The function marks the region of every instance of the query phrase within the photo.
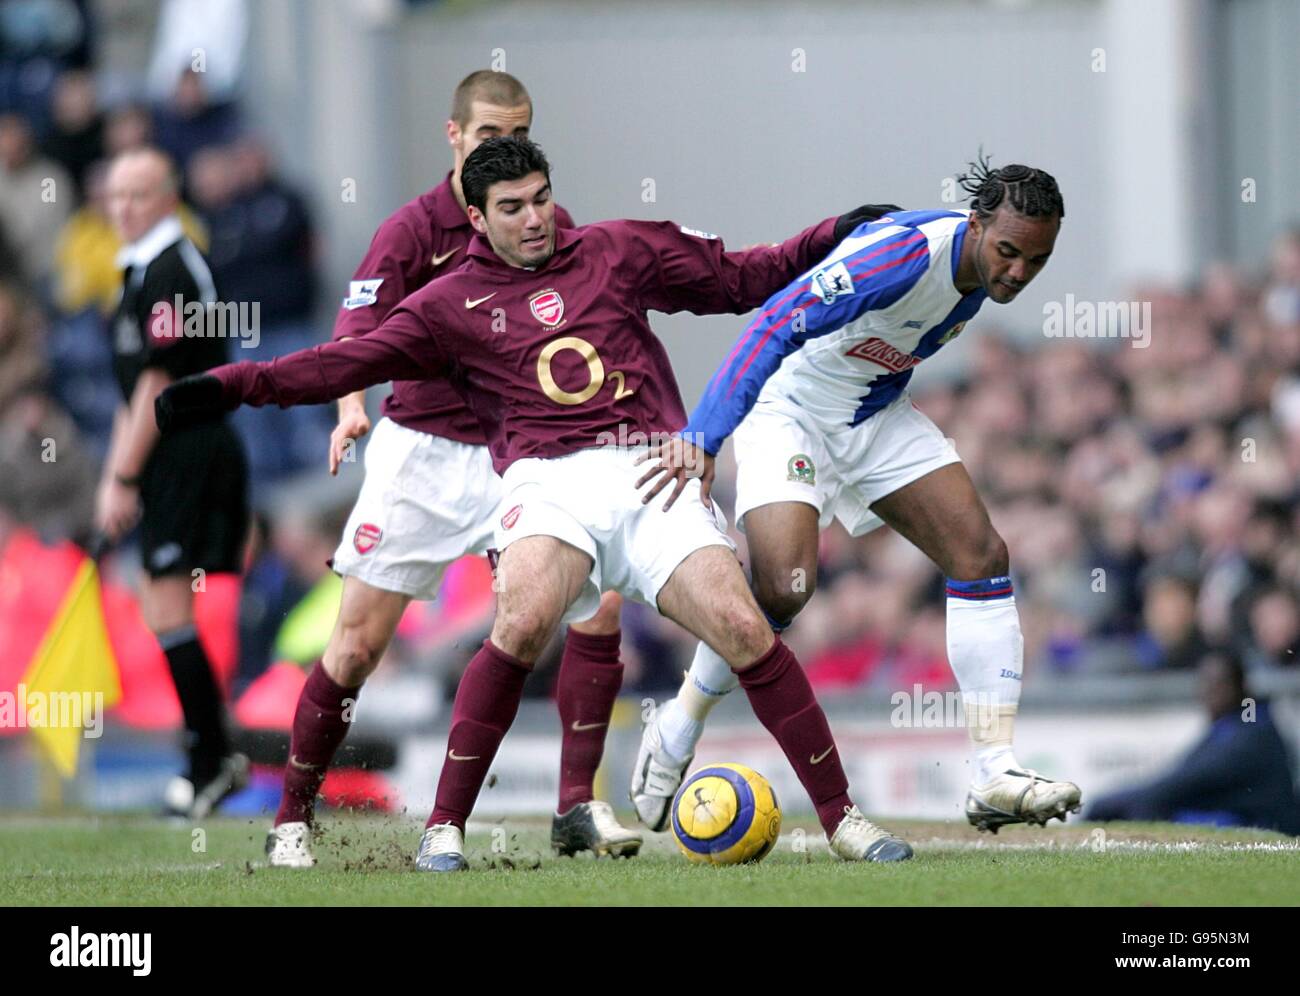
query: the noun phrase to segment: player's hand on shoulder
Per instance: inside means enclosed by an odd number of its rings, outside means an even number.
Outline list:
[[[675,485],[662,510],[668,511],[680,495],[690,478],[698,478],[701,482],[701,499],[706,508],[712,509],[710,494],[715,472],[715,457],[699,447],[679,437],[652,443],[645,453],[636,459],[637,464],[658,460],[657,464],[646,472],[636,483],[636,488],[641,489],[652,481],[656,482],[643,497],[642,504],[649,504],[670,482]]]
[[[867,204],[854,209],[839,217],[834,227],[834,239],[842,240],[861,224],[865,222],[875,222],[889,213],[903,211],[899,206],[891,204]]]
[[[226,408],[223,399],[223,386],[220,379],[210,374],[197,374],[186,377],[167,386],[155,399],[155,418],[161,431],[168,431],[210,420],[222,414]]]
[[[329,468],[331,475],[337,475],[340,466],[357,440],[366,435],[371,430],[371,422],[363,404],[340,404],[338,423],[330,435]]]

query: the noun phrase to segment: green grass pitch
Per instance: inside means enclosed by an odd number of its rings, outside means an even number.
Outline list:
[[[267,868],[262,851],[267,820],[212,819],[192,829],[145,817],[0,816],[0,895],[5,903],[24,905],[842,905],[1147,905],[1300,905],[1300,841],[1259,831],[1220,831],[1162,824],[1114,824],[1102,829],[1085,823],[1047,829],[1012,827],[991,838],[956,823],[895,821],[887,825],[913,843],[917,857],[905,864],[880,866],[836,862],[812,823],[787,825],[777,849],[759,865],[717,869],[688,865],[668,835],[648,834],[646,847],[634,860],[553,857],[544,818],[507,819],[497,827],[470,825],[468,873],[440,876],[415,872],[411,863],[422,825],[406,817],[324,816],[316,868],[304,872]]]

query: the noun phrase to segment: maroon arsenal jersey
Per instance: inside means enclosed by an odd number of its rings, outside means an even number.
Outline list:
[[[554,256],[536,269],[514,268],[500,259],[480,235],[471,240],[466,265],[429,283],[402,302],[375,331],[357,340],[322,345],[264,363],[247,362],[215,368],[227,405],[321,403],[387,379],[449,375],[483,427],[498,474],[520,457],[557,457],[584,448],[620,442],[635,433],[670,433],[681,429],[687,418],[666,351],[647,323],[647,311],[739,314],[753,309],[834,248],[833,217],[776,246],[727,253],[717,238],[702,237],[669,222],[613,221],[557,231]]]
[[[333,339],[358,338],[374,331],[398,303],[436,277],[463,266],[474,231],[453,192],[449,175],[442,183],[399,208],[378,229],[367,252],[356,271],[334,325]],[[481,426],[445,375],[423,380],[394,381],[392,394],[383,401],[382,414],[409,428],[479,446],[486,442]],[[573,219],[557,204],[555,218],[557,228],[573,228]]]

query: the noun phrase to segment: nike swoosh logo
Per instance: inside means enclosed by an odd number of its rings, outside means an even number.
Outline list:
[[[480,759],[482,757],[478,755],[470,756],[458,756],[453,749],[449,749],[448,755],[451,760],[458,761],[470,761]]]
[[[434,268],[438,267],[457,252],[460,250],[456,248],[440,255],[436,254],[432,256],[431,263]]]
[[[828,756],[834,749],[834,745],[833,745],[821,754],[816,756],[810,756],[810,762],[814,765],[818,764]]]
[[[465,304],[466,309],[472,309],[488,300],[496,295],[497,291],[493,293],[473,301],[466,297]]]
[[[290,766],[298,770],[305,771],[309,771],[316,770],[319,766],[315,764],[300,762],[292,753],[289,762]]]
[[[581,724],[575,720],[571,725],[571,729],[575,732],[580,732],[594,729],[606,726],[606,723],[597,723]]]

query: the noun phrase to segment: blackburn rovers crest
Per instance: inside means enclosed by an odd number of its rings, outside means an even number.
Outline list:
[[[815,466],[810,457],[805,454],[795,454],[788,462],[788,480],[811,485],[815,483]]]
[[[947,332],[943,335],[939,341],[939,346],[945,345],[957,337],[961,333],[967,323],[963,321],[956,324]]]

